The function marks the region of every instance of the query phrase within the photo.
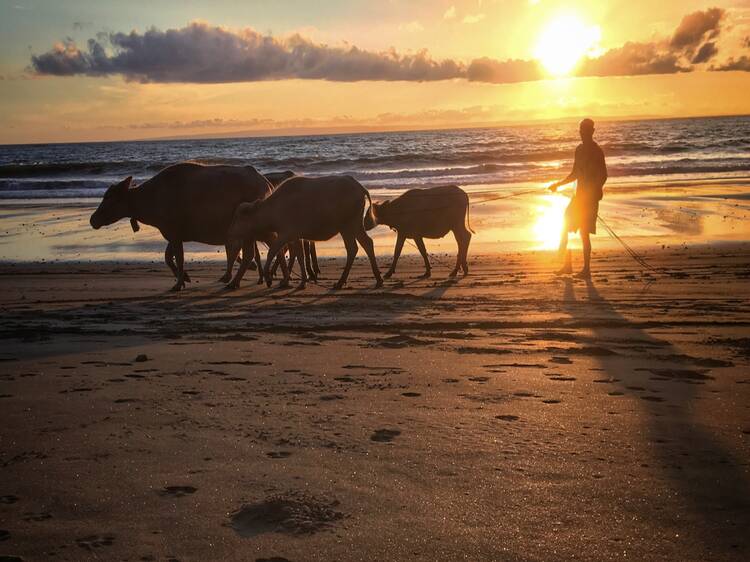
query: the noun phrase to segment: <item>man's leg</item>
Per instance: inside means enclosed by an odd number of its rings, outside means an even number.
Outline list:
[[[580,234],[583,248],[584,267],[581,271],[577,276],[582,278],[586,278],[590,277],[591,246],[590,236],[589,232],[582,231]]]
[[[568,227],[567,222],[563,227],[563,231],[561,234],[559,249],[559,256],[564,259],[563,267],[555,272],[556,275],[563,275],[572,273],[572,267],[571,252],[567,249],[568,241]]]

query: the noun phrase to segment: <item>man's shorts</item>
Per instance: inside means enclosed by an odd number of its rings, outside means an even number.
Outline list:
[[[577,194],[571,200],[565,212],[565,220],[568,232],[576,232],[596,234],[596,229],[599,201],[592,198]]]

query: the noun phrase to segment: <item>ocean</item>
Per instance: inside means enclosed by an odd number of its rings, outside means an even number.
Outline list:
[[[168,165],[188,160],[210,164],[254,165],[261,172],[289,170],[308,175],[351,174],[371,190],[395,190],[410,187],[454,183],[464,186],[485,184],[513,186],[526,183],[551,182],[568,172],[575,147],[579,141],[575,123],[553,124],[454,130],[276,137],[19,145],[0,145],[0,199],[88,199],[100,197],[108,186],[131,174],[138,184]],[[739,116],[598,123],[595,137],[606,153],[611,185],[621,182],[726,179],[741,181],[750,178],[750,116]]]

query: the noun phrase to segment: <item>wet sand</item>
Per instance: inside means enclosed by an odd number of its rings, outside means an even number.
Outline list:
[[[0,265],[2,313],[0,365],[0,553],[30,560],[569,560],[742,560],[750,557],[750,282],[750,244],[649,250],[647,259],[672,275],[646,278],[620,252],[598,252],[593,283],[552,277],[549,253],[487,254],[470,259],[471,275],[455,282],[445,281],[453,256],[440,256],[431,280],[416,280],[422,261],[407,255],[394,280],[374,291],[368,265],[359,259],[346,290],[330,292],[342,260],[322,260],[325,280],[302,291],[256,288],[252,271],[241,289],[225,294],[214,281],[222,271],[217,263],[189,264],[193,283],[180,295],[165,292],[172,283],[164,265]]]

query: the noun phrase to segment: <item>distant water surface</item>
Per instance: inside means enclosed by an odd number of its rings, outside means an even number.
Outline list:
[[[131,174],[140,183],[168,165],[185,160],[207,163],[252,165],[264,172],[290,169],[307,175],[351,174],[375,192],[421,185],[456,183],[460,185],[529,183],[552,181],[570,168],[573,151],[579,141],[575,125],[569,123],[440,131],[400,132],[313,136],[92,143],[0,146],[0,199],[86,199],[100,196],[107,186]],[[750,180],[750,116],[598,123],[596,137],[606,154],[612,184],[623,182],[715,179]]]

